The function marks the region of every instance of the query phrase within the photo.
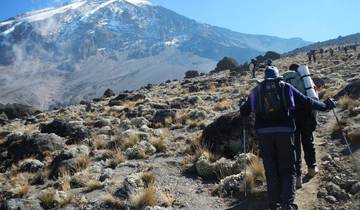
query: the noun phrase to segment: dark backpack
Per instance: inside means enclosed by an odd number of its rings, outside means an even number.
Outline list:
[[[286,87],[284,82],[278,79],[269,79],[264,81],[255,89],[256,93],[254,108],[255,113],[260,117],[265,120],[281,121],[288,119],[289,115],[289,111],[291,104],[290,98],[287,92],[285,87]]]

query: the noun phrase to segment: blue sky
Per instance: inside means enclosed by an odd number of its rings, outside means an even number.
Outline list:
[[[360,0],[152,0],[153,3],[163,6],[181,14],[201,22],[232,29],[232,30],[245,33],[271,35],[287,38],[294,37],[300,37],[309,41],[321,41],[334,38],[340,35],[345,35],[360,32],[360,27],[359,23],[360,17]],[[56,6],[70,0],[0,0],[0,21],[21,13],[50,6]]]

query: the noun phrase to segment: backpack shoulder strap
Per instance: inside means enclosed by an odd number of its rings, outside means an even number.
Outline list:
[[[284,110],[287,110],[289,106],[288,105],[287,100],[288,102],[288,97],[286,97],[286,86],[285,82],[281,81],[278,83],[279,87],[279,88],[281,92],[282,101]]]

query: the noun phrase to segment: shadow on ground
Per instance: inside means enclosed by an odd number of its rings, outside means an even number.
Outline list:
[[[232,207],[231,207],[225,210],[257,210],[268,209],[268,202],[267,198],[266,191],[261,191],[263,192],[252,193],[254,194],[249,195],[246,197],[241,198],[237,201],[231,204]]]

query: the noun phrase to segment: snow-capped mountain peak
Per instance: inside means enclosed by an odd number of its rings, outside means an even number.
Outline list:
[[[308,44],[302,40],[284,39],[275,37],[244,34],[205,24],[199,23],[160,6],[156,6],[145,0],[80,0],[67,5],[56,8],[49,8],[24,14],[0,23],[0,103],[17,102],[34,105],[40,108],[46,108],[55,103],[71,103],[96,97],[109,87],[115,90],[132,89],[148,83],[157,83],[168,79],[181,78],[186,70],[195,69],[205,72],[212,70],[216,62],[224,56],[235,57],[240,63],[269,50],[284,52]]]

